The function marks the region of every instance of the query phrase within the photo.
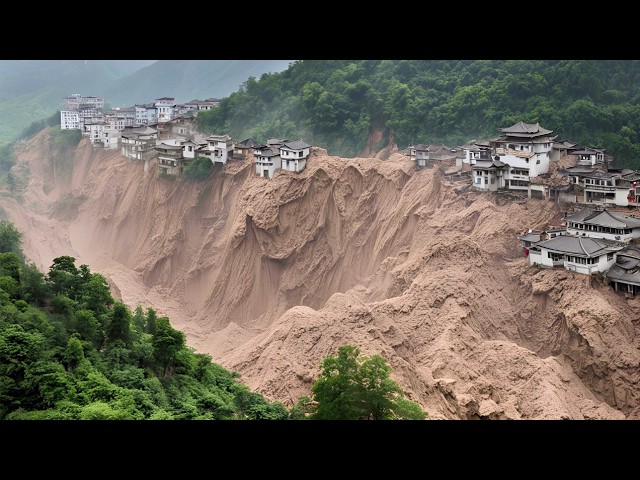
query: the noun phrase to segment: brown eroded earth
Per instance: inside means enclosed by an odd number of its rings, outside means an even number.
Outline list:
[[[18,146],[16,172],[28,173],[29,183],[20,200],[1,196],[0,207],[23,234],[23,250],[46,273],[55,256],[70,255],[108,278],[115,296],[132,306],[152,307],[186,334],[189,345],[239,374],[244,382],[267,397],[290,405],[303,395],[308,395],[322,359],[345,344],[358,345],[364,354],[381,354],[393,368],[392,377],[435,419],[611,419],[640,418],[638,327],[640,301],[614,293],[599,276],[590,278],[573,272],[529,267],[517,237],[526,229],[560,224],[562,212],[547,200],[525,200],[471,191],[469,178],[446,175],[444,167],[417,169],[407,157],[390,149],[377,158],[337,158],[315,148],[303,173],[279,172],[271,181],[256,176],[250,159],[231,161],[205,182],[158,179],[153,161],[146,168],[111,151],[94,150],[85,139],[73,152],[64,153],[53,147],[46,131]]]

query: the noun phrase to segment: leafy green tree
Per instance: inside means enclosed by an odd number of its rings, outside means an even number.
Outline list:
[[[130,328],[131,324],[131,314],[128,307],[124,303],[117,301],[114,305],[110,315],[110,320],[107,325],[106,332],[106,338],[107,342],[113,342],[120,339],[126,345],[128,345],[131,339],[131,332]]]
[[[22,261],[19,255],[13,251],[0,253],[0,276],[8,276],[12,278],[18,282],[20,281],[20,272],[22,264]]]
[[[78,300],[81,283],[80,271],[75,265],[75,258],[70,256],[61,256],[54,259],[49,271],[47,279],[51,286],[53,293],[59,293],[64,295],[73,300]]]
[[[186,340],[184,333],[174,329],[170,324],[169,318],[164,316],[157,319],[157,323],[156,332],[153,337],[152,343],[154,348],[154,357],[157,363],[162,370],[162,376],[165,377],[170,374],[178,359],[178,354],[181,349],[185,347]]]
[[[133,324],[140,333],[145,331],[146,320],[145,316],[144,311],[141,305],[137,305],[134,311],[133,316]]]
[[[0,253],[8,252],[12,252],[22,259],[23,255],[21,248],[22,234],[11,222],[4,220],[0,221]]]
[[[202,156],[197,156],[194,160],[190,161],[184,168],[182,178],[186,180],[206,180],[214,169],[214,165],[210,158]]]
[[[45,276],[33,263],[28,263],[22,268],[21,277],[21,297],[26,301],[36,306],[43,306],[45,300],[48,296],[49,291],[49,287],[45,280]]]
[[[155,335],[157,328],[157,322],[158,318],[156,313],[153,308],[148,308],[146,318],[146,332],[152,335]]]
[[[339,348],[338,356],[329,356],[323,360],[320,378],[315,382],[312,388],[314,399],[317,403],[315,413],[309,418],[325,420],[375,420],[406,419],[405,414],[412,419],[420,416],[417,411],[422,411],[416,403],[414,409],[408,406],[414,403],[401,397],[402,388],[390,378],[391,369],[380,355],[367,356],[361,355],[358,347],[346,345]]]

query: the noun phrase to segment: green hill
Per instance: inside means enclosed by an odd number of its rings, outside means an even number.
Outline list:
[[[248,80],[240,90],[222,101],[221,108],[199,116],[200,128],[207,132],[225,132],[236,138],[303,138],[308,142],[328,148],[330,155],[356,156],[374,131],[384,131],[383,139],[377,147],[384,146],[393,131],[396,143],[401,149],[412,143],[444,143],[455,147],[470,140],[497,136],[501,128],[519,122],[538,123],[563,137],[588,146],[604,148],[616,157],[616,165],[640,166],[640,82],[640,62],[628,60],[389,60],[307,60],[295,62],[286,71]]]

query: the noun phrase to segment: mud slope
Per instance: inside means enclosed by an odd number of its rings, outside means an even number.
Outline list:
[[[147,165],[132,163],[115,152],[95,151],[84,140],[75,151],[65,154],[51,147],[46,131],[19,146],[17,171],[29,171],[29,183],[20,200],[2,196],[0,206],[23,233],[25,254],[46,271],[56,256],[69,254],[107,277],[125,304],[151,306],[186,333],[189,344],[226,367],[238,371],[249,386],[288,405],[309,392],[323,358],[345,343],[357,344],[366,354],[381,353],[393,368],[393,375],[411,397],[438,419],[512,418],[517,419],[617,419],[638,417],[639,397],[638,300],[617,296],[601,280],[559,270],[529,268],[516,237],[522,230],[558,223],[561,216],[552,203],[536,200],[520,202],[471,191],[466,181],[453,181],[440,167],[417,169],[405,156],[390,151],[387,161],[376,158],[337,159],[316,148],[302,173],[279,172],[272,181],[255,177],[251,161],[232,161],[205,182],[156,179],[154,161]]]

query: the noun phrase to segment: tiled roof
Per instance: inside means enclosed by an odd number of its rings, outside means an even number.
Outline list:
[[[519,240],[524,241],[535,242],[539,242],[541,237],[541,233],[528,233],[521,236],[517,237]]]
[[[170,145],[163,143],[160,144],[155,146],[158,148],[169,150],[182,150],[183,148],[183,146],[179,145]]]
[[[540,127],[538,123],[534,124],[527,124],[521,121],[515,124],[510,127],[503,128],[500,130],[508,136],[537,137],[551,134],[554,132]]]
[[[624,247],[623,243],[603,239],[599,239],[588,237],[569,235],[562,235],[537,243],[536,246],[557,252],[575,255],[585,257],[590,257],[599,256],[605,253],[619,250]]]
[[[586,208],[566,218],[567,221],[611,228],[636,228],[640,227],[640,219],[622,214],[617,212],[611,212],[605,209],[603,210],[593,210]]]
[[[231,140],[231,137],[227,134],[223,135],[211,135],[207,137],[206,138],[207,141],[226,141],[224,142]]]
[[[589,174],[594,172],[597,170],[595,167],[575,166],[573,167],[569,167],[565,169],[566,172],[570,174]]]
[[[280,154],[278,153],[273,151],[271,148],[265,147],[266,148],[261,148],[259,153],[256,155],[263,157],[268,157],[277,156]]]
[[[636,268],[628,269],[616,263],[605,273],[606,277],[611,280],[640,285],[640,270]]]
[[[300,140],[285,143],[282,145],[292,150],[300,150],[311,147],[312,146],[308,144],[300,139]]]
[[[476,160],[475,166],[474,164],[471,169],[476,168],[480,168],[484,169],[489,168],[501,168],[507,165],[503,162],[499,160]]]
[[[618,257],[623,257],[626,259],[632,259],[636,260],[640,263],[640,247],[635,245],[628,245],[618,253]]]

